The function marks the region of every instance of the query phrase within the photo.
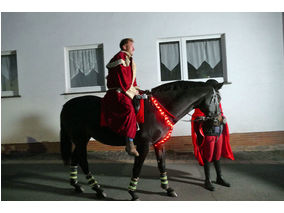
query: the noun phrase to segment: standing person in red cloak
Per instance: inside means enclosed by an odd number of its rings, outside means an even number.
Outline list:
[[[200,109],[196,109],[192,117],[192,139],[194,147],[194,154],[200,165],[204,166],[205,178],[205,182],[204,184],[205,188],[211,191],[214,191],[214,187],[212,184],[210,177],[210,163],[213,161],[217,175],[216,183],[223,186],[230,187],[230,183],[224,180],[221,173],[220,158],[222,156],[229,159],[234,160],[234,158],[229,142],[229,131],[227,122],[222,110],[221,104],[220,102],[219,106],[221,110],[221,115],[216,120],[208,119],[206,118],[204,113]]]
[[[136,134],[136,116],[132,100],[135,96],[139,95],[139,93],[136,81],[136,66],[134,62],[132,57],[134,52],[134,40],[130,38],[126,38],[120,41],[120,50],[110,61],[107,65],[108,70],[107,83],[108,90],[105,96],[102,100],[102,110],[101,125],[109,127],[111,130],[120,135],[125,136],[126,146],[125,150],[129,155],[136,156],[140,156],[136,149],[134,145],[133,140]]]

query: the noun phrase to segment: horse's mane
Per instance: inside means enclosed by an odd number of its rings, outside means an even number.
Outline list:
[[[161,85],[156,87],[152,89],[152,93],[171,91],[179,90],[180,89],[185,90],[191,88],[195,88],[204,86],[205,84],[204,82],[200,82],[186,81],[174,81],[176,82],[172,82]]]

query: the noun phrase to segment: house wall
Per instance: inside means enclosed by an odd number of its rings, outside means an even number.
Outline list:
[[[64,47],[78,45],[96,44],[103,43],[104,47],[104,59],[106,64],[119,49],[118,44],[123,37],[134,37],[136,51],[134,57],[137,67],[137,80],[142,89],[149,89],[161,84],[158,78],[158,64],[157,41],[161,38],[226,33],[226,45],[228,76],[229,80],[233,84],[225,85],[221,91],[223,108],[228,120],[231,133],[242,133],[280,131],[284,130],[283,114],[284,102],[283,93],[284,89],[283,30],[283,13],[277,13],[1,13],[1,51],[17,50],[18,69],[20,98],[1,98],[1,139],[3,144],[42,142],[59,142],[59,117],[62,105],[71,98],[83,95],[62,95],[65,91],[65,74]],[[173,136],[190,136],[190,123],[181,121],[175,125]],[[93,93],[102,97],[105,93]],[[190,118],[185,116],[185,120]]]

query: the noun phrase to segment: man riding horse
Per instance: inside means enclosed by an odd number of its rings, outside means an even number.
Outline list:
[[[110,128],[114,132],[120,135],[125,137],[126,147],[125,149],[128,154],[134,156],[140,156],[136,149],[133,142],[136,134],[136,123],[137,121],[133,104],[132,105],[132,100],[134,97],[139,95],[136,79],[136,66],[132,58],[134,51],[133,39],[129,38],[124,38],[120,43],[121,51],[114,56],[107,65],[108,70],[107,83],[108,90],[102,101],[101,109],[102,113],[101,122],[101,126],[105,126]],[[143,122],[143,118],[142,121],[139,122]]]

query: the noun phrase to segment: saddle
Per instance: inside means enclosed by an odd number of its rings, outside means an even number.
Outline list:
[[[134,96],[133,100],[132,98],[132,103],[134,107],[136,116],[137,123],[139,124],[144,123],[144,99],[147,99],[147,95],[145,94],[141,94],[143,95],[138,95]]]
[[[135,114],[137,115],[141,107],[141,103],[145,101],[142,100],[147,99],[147,95],[145,94],[141,94],[143,95],[135,95],[133,99],[132,100],[133,105],[135,110]]]

